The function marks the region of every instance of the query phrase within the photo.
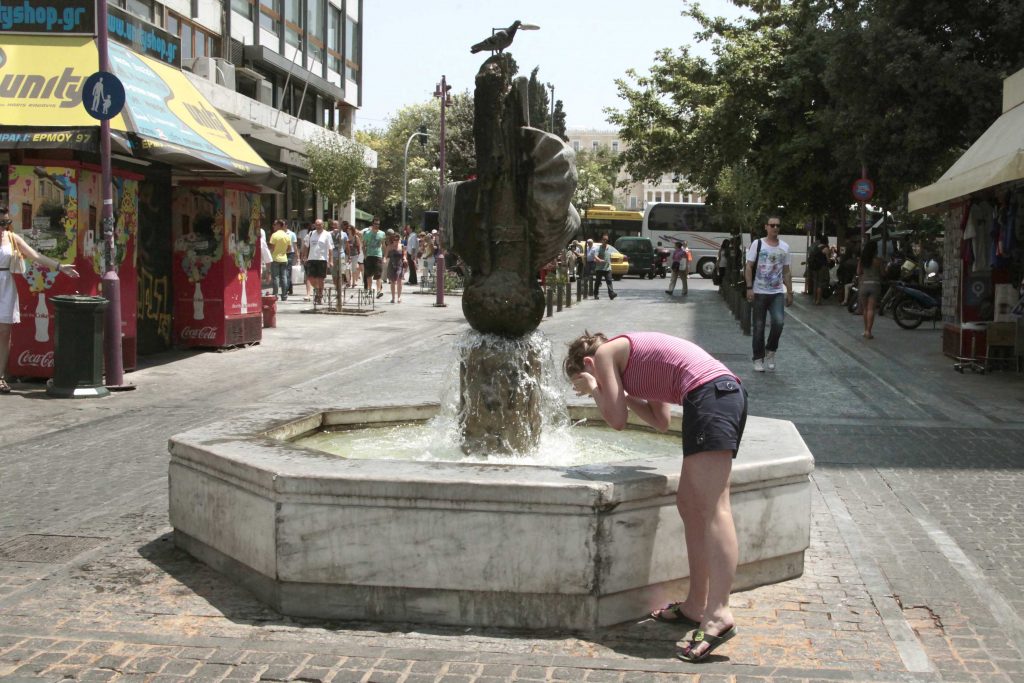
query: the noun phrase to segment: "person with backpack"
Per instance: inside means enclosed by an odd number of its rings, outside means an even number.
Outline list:
[[[774,371],[776,367],[776,355],[785,320],[785,308],[793,304],[793,297],[790,248],[779,236],[781,220],[777,215],[770,215],[765,225],[766,237],[752,241],[747,251],[744,272],[746,284],[746,299],[752,304],[753,322],[752,328],[753,368],[755,372]],[[771,324],[766,344],[765,335],[766,319],[770,314]]]

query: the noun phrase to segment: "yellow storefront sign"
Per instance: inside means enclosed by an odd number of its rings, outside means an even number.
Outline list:
[[[53,38],[37,36],[5,35],[0,48],[0,122],[7,126],[69,127],[80,126],[97,126],[96,120],[89,116],[81,105],[83,81],[98,70],[98,57],[94,41],[88,37],[71,37]],[[124,121],[120,115],[111,120],[111,127],[116,130],[127,130]]]

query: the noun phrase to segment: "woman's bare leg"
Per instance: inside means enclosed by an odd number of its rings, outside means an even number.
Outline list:
[[[698,546],[687,546],[691,567],[706,568],[707,576],[706,603],[701,619],[701,627],[710,634],[719,635],[734,625],[734,618],[728,606],[729,597],[735,576],[738,559],[738,544],[731,509],[729,488],[732,460],[732,451],[708,451],[686,457],[681,480],[691,501],[686,504],[688,513],[692,504],[703,535],[703,543]],[[701,588],[691,575],[691,596],[695,601],[701,597],[693,592]],[[693,653],[699,655],[707,645],[701,643]]]

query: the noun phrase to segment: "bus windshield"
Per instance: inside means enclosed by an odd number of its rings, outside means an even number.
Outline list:
[[[619,237],[628,236],[640,236],[642,227],[643,217],[643,212],[618,210],[610,205],[602,205],[598,204],[584,211],[581,224],[582,239],[592,239],[598,242],[603,234],[607,234],[613,244]]]

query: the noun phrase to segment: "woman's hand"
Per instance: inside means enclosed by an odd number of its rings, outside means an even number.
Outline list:
[[[597,382],[593,375],[587,372],[582,372],[575,375],[572,379],[572,384],[577,396],[589,396],[598,387]]]
[[[70,264],[63,264],[59,266],[59,272],[63,273],[69,277],[78,278],[79,274],[77,270]]]

